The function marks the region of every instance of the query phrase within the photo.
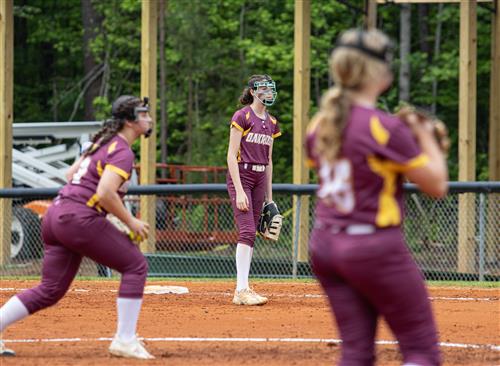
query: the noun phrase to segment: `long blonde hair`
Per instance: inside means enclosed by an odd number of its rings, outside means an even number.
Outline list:
[[[336,160],[342,147],[342,136],[347,123],[351,106],[350,92],[360,90],[366,85],[378,79],[381,74],[387,72],[388,62],[382,60],[377,56],[385,54],[390,44],[388,37],[380,31],[376,30],[364,31],[354,29],[344,32],[339,38],[338,46],[333,50],[329,61],[330,71],[335,85],[323,95],[319,110],[312,119],[309,126],[309,130],[314,130],[316,134],[315,153],[320,157],[331,163]]]

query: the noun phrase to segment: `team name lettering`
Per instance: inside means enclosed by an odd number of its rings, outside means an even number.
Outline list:
[[[263,134],[253,133],[249,133],[246,138],[247,142],[259,144],[266,145],[270,146],[273,140],[271,136]]]

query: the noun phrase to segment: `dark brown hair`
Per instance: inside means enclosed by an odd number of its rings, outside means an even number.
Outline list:
[[[108,142],[122,130],[127,120],[135,120],[135,114],[134,109],[142,103],[140,99],[133,96],[123,95],[115,100],[112,105],[112,118],[104,121],[102,128],[93,136],[91,140],[93,144],[85,153],[85,156],[93,155],[99,148]]]
[[[249,79],[247,85],[243,90],[241,95],[239,98],[240,103],[244,105],[248,105],[252,104],[253,100],[253,96],[251,94],[250,90],[254,88],[254,83],[259,81],[270,80],[271,80],[271,77],[267,75],[252,75]]]

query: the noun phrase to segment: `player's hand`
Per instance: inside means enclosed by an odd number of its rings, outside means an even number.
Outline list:
[[[451,146],[447,128],[444,122],[433,116],[412,106],[404,106],[396,112],[397,116],[410,127],[415,137],[419,140],[430,136],[434,139],[442,153],[447,154]]]
[[[238,190],[236,193],[236,204],[237,208],[241,211],[248,211],[249,207],[249,201],[247,196],[245,192],[243,191],[239,192]]]
[[[143,239],[147,239],[149,234],[149,224],[134,217],[133,217],[131,221],[128,226],[133,233]]]

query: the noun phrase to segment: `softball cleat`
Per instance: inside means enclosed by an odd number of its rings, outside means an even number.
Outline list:
[[[0,340],[0,357],[4,357],[15,356],[15,352],[13,350],[6,348],[4,342]]]
[[[136,337],[129,341],[125,342],[119,339],[118,336],[115,336],[109,348],[109,351],[112,355],[120,357],[142,359],[154,359],[155,357],[148,352],[145,348],[143,343]]]
[[[235,291],[233,299],[233,303],[237,305],[262,305],[267,303],[268,299],[258,294],[251,288],[247,288],[239,291]]]

